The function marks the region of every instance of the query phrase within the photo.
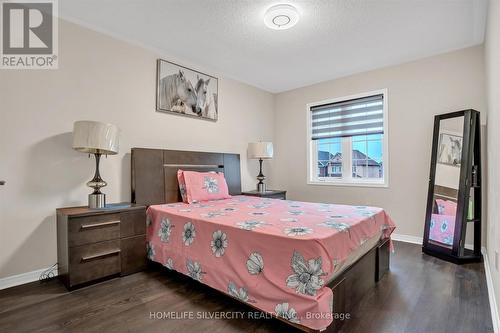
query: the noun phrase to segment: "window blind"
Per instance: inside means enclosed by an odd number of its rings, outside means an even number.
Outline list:
[[[369,134],[383,134],[384,130],[383,118],[384,116],[383,112],[384,106],[383,94],[377,95],[339,102],[315,106],[310,108],[312,123],[312,140],[327,138],[345,137]]]

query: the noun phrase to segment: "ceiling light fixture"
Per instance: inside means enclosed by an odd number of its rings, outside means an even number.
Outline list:
[[[270,7],[267,11],[264,16],[264,21],[267,27],[277,30],[283,30],[288,29],[296,25],[299,20],[299,14],[297,10],[294,6],[287,4],[281,4]]]

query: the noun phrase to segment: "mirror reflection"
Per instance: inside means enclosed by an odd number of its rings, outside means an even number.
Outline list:
[[[464,116],[460,117],[444,119],[440,121],[439,130],[438,146],[433,201],[433,207],[430,225],[429,239],[432,243],[452,249],[456,221],[458,192],[460,180],[461,161],[464,125]]]

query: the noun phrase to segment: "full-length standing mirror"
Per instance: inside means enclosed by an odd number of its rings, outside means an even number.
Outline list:
[[[479,112],[474,110],[466,110],[435,116],[427,206],[423,245],[423,252],[456,263],[463,263],[481,260],[481,174],[480,119]],[[467,230],[473,232],[473,236],[467,237],[473,241],[472,248],[466,247]],[[474,225],[468,228],[469,223]]]

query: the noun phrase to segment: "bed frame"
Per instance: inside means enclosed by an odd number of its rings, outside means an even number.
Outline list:
[[[140,148],[133,148],[131,158],[132,177],[131,182],[133,203],[148,205],[177,202],[182,201],[180,194],[177,178],[177,169],[199,171],[219,171],[224,172],[230,195],[241,195],[240,154],[198,152]],[[333,314],[346,314],[353,310],[355,306],[368,291],[373,288],[389,269],[390,257],[389,240],[382,240],[326,286],[333,290]],[[329,333],[338,332],[344,322],[343,320],[333,320],[332,324],[324,331]],[[278,319],[303,331],[311,333],[316,331],[301,325],[295,324],[278,317]]]

